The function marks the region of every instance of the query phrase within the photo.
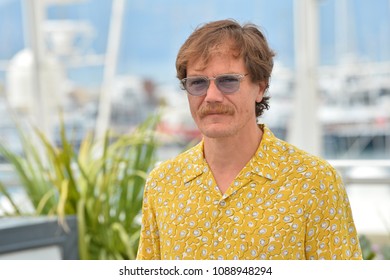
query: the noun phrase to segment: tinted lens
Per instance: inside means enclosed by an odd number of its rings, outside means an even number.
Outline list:
[[[224,74],[218,76],[214,78],[209,78],[205,76],[198,76],[188,77],[181,80],[182,89],[186,89],[189,94],[197,96],[201,96],[206,94],[210,84],[210,80],[214,80],[217,87],[222,93],[226,94],[230,94],[235,92],[239,90],[241,80],[248,74]]]
[[[203,95],[207,89],[209,85],[209,80],[206,78],[208,77],[190,77],[185,79],[184,86],[188,92],[194,95]]]
[[[223,76],[218,76],[215,81],[218,88],[224,93],[231,93],[236,92],[239,88],[240,84],[240,80],[238,76],[234,75],[221,75]]]

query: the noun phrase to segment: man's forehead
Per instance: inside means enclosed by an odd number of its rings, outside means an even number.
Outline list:
[[[219,48],[214,51],[210,52],[209,53],[207,57],[198,57],[194,58],[188,62],[187,68],[191,68],[193,70],[197,71],[201,71],[205,69],[214,59],[218,59],[221,58],[225,60],[237,61],[242,59],[241,57],[237,55],[237,52],[230,50],[232,49],[224,48]]]

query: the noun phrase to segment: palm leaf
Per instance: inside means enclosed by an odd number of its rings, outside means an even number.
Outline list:
[[[153,116],[138,126],[132,133],[116,136],[107,131],[102,140],[94,140],[92,134],[86,135],[77,151],[68,136],[62,123],[60,129],[60,141],[59,146],[54,145],[38,128],[27,132],[33,135],[27,134],[25,130],[19,129],[19,133],[23,148],[23,154],[18,155],[0,144],[0,153],[10,162],[18,176],[19,180],[35,208],[35,213],[41,215],[57,215],[60,221],[64,221],[66,215],[76,214],[78,219],[79,251],[81,259],[134,259],[138,246],[140,226],[139,217],[141,211],[143,188],[147,174],[154,165],[155,153],[158,146],[154,132],[159,116]],[[18,215],[27,214],[22,212],[17,204],[7,192],[6,188],[0,184],[0,191],[11,203],[14,212]]]

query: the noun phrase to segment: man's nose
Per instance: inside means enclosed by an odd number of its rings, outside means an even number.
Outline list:
[[[224,94],[220,91],[216,85],[215,80],[210,80],[210,83],[206,93],[205,101],[208,102],[222,102],[224,98]]]

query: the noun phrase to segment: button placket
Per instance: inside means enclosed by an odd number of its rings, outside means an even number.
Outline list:
[[[221,219],[222,221],[228,204],[226,201],[226,196],[224,195],[218,200],[216,200],[214,204],[216,209],[218,209],[218,215],[215,220],[215,223],[213,227],[214,231],[213,238],[213,244],[212,242],[215,251],[214,252],[215,254],[222,249],[223,249],[224,245],[224,240],[225,230],[221,224]]]

